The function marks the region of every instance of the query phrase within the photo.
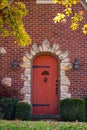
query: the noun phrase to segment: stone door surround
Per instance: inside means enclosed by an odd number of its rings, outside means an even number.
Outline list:
[[[43,44],[37,45],[38,44],[33,44],[31,49],[28,53],[27,51],[25,55],[23,58],[23,64],[22,62],[21,67],[25,68],[25,70],[23,74],[22,73],[21,77],[24,81],[24,84],[22,90],[21,88],[21,92],[24,96],[23,101],[25,102],[29,102],[27,103],[31,104],[32,90],[32,62],[34,58],[38,55],[40,55],[44,53],[46,54],[46,53],[50,55],[50,54],[56,56],[60,62],[59,61],[60,65],[60,68],[59,73],[60,71],[59,78],[60,86],[59,84],[60,90],[60,99],[69,98],[71,97],[71,95],[68,90],[68,86],[70,85],[70,81],[66,75],[66,73],[65,72],[72,68],[72,66],[70,62],[69,63],[68,51],[64,51],[60,50],[59,45],[60,44],[55,44],[55,43],[52,45],[51,46],[49,42],[46,38],[42,43]]]

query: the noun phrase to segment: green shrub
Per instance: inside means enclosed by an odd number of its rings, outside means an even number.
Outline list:
[[[60,105],[59,103],[60,109],[60,115],[62,120],[65,121],[74,121],[78,120],[79,121],[84,121],[85,117],[85,104],[84,100],[80,99],[67,99],[69,98],[61,100],[60,101]]]
[[[2,119],[4,114],[3,115],[3,110],[1,105],[1,101],[0,103],[0,119]]]
[[[16,107],[16,116],[15,114],[16,119],[23,120],[29,120],[30,118],[31,110],[31,106],[27,103],[23,102],[19,102]]]
[[[85,103],[86,115],[86,121],[87,119],[87,95],[84,99]]]
[[[15,109],[18,99],[16,98],[2,98],[0,99],[0,103],[2,110],[3,115],[4,113],[4,117],[2,118],[10,120],[15,118],[14,115],[15,115],[14,111],[15,113]]]
[[[84,99],[85,103],[86,105],[87,103],[87,95]]]
[[[2,119],[4,115],[3,110],[2,112],[2,107],[0,105],[0,119]]]

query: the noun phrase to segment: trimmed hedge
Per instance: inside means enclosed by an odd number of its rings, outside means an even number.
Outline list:
[[[29,120],[30,118],[31,110],[31,106],[27,103],[23,102],[19,102],[16,107],[16,109],[15,118],[21,120]]]
[[[59,103],[60,109],[60,115],[62,120],[65,121],[76,121],[76,120],[80,121],[84,121],[85,119],[85,104],[84,100],[80,99],[71,99],[67,98],[67,99],[60,100],[60,105]]]
[[[84,99],[85,103],[86,115],[86,122],[87,120],[87,95]]]
[[[85,104],[87,104],[87,96],[83,99],[85,100]]]
[[[3,116],[3,119],[11,120],[15,118],[15,111],[16,105],[18,101],[18,99],[16,98],[1,98],[0,100],[0,104],[1,112]]]
[[[2,110],[1,103],[0,106],[0,119],[2,119],[4,115],[3,111]]]

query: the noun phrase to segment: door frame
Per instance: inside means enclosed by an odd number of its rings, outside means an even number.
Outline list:
[[[57,101],[58,99],[58,105],[59,107],[60,95],[60,79],[59,81],[60,76],[60,61],[58,57],[56,55],[49,52],[41,52],[43,53],[39,53],[34,56],[32,60],[32,67],[33,65],[33,61],[34,63],[35,58],[39,57],[37,56],[48,55],[54,57],[57,61],[57,66],[58,64],[57,68],[58,67],[57,71],[59,72],[57,72],[58,74],[57,78],[58,80],[58,96],[59,94]],[[32,117],[33,118],[59,118],[60,117],[59,114],[32,114],[34,112],[31,112]],[[33,89],[33,85],[30,86],[32,86],[31,91],[31,103],[32,105],[33,104],[32,97],[33,99],[33,94],[32,93]],[[33,66],[32,68],[32,77],[31,82],[32,80],[31,84],[33,82]],[[32,107],[33,110],[33,106],[31,105]],[[58,110],[59,112],[59,109]],[[58,69],[59,69],[59,70],[58,70]],[[59,77],[59,78],[58,78],[58,77]]]
[[[32,44],[32,45],[29,51],[25,52],[25,55],[24,55],[22,60],[24,61],[20,64],[20,67],[22,67],[24,71],[24,73],[23,71],[21,75],[21,79],[23,82],[23,86],[20,90],[20,94],[22,95],[21,101],[24,102],[26,102],[32,106],[32,63],[34,59],[36,56],[44,53],[52,55],[56,57],[59,62],[60,67],[59,74],[60,85],[59,83],[60,90],[59,95],[60,95],[60,99],[69,98],[71,98],[71,93],[67,90],[69,90],[70,82],[69,78],[68,77],[67,75],[66,77],[66,71],[70,70],[71,68],[72,70],[72,64],[70,62],[68,50],[61,50],[58,43],[53,43],[53,44],[48,41],[48,39],[46,39],[40,44]]]

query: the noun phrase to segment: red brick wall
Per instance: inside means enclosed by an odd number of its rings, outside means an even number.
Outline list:
[[[55,42],[59,44],[61,49],[65,49],[69,51],[69,55],[71,63],[73,63],[75,58],[78,58],[79,61],[81,66],[80,65],[80,70],[76,71],[72,70],[74,69],[68,71],[67,74],[70,80],[71,84],[69,88],[69,90],[72,95],[72,97],[83,97],[87,96],[87,40],[86,42],[87,36],[83,35],[81,28],[75,31],[72,31],[69,27],[70,23],[70,19],[69,18],[66,24],[60,23],[54,24],[53,19],[55,15],[59,12],[63,11],[64,7],[57,5],[47,4],[49,5],[42,5],[36,4],[36,1],[34,0],[22,0],[26,5],[29,12],[29,14],[23,19],[26,30],[30,35],[32,39],[32,43],[35,43],[40,44],[46,37],[50,42],[52,44]],[[25,47],[19,47],[18,45],[14,44],[14,39],[15,38],[11,37],[6,38],[0,37],[0,47],[4,47],[7,51],[7,53],[5,56],[1,56],[0,54],[0,80],[1,80],[6,77],[11,77],[12,79],[12,85],[10,91],[13,92],[13,90],[16,92],[12,93],[12,96],[18,96],[21,100],[22,96],[20,93],[20,89],[22,88],[23,84],[23,82],[20,77],[21,77],[21,75],[24,71],[24,69],[20,67],[16,70],[15,71],[12,67],[12,64],[13,60],[17,59],[20,64],[22,61],[22,59],[25,53],[25,51],[30,50],[31,46]],[[79,3],[75,8],[74,6],[74,11],[84,10],[82,6]],[[81,23],[80,27],[82,27],[82,24],[86,22],[87,22],[87,18],[86,17],[87,15],[85,11],[84,17],[85,17],[83,22]],[[4,89],[3,93],[8,96],[6,91]]]

